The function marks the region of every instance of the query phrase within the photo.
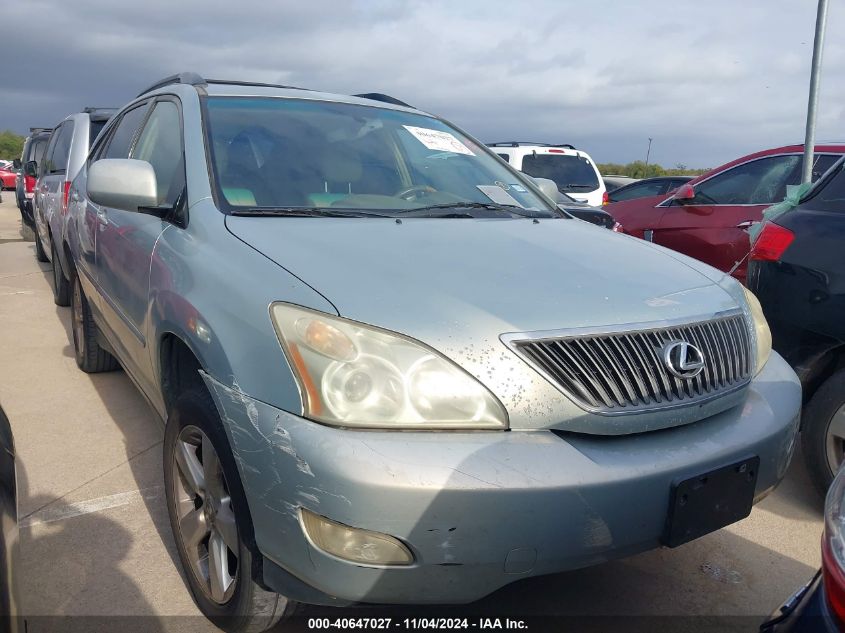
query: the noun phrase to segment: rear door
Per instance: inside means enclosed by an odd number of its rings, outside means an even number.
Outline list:
[[[113,344],[122,362],[147,393],[155,392],[155,387],[149,355],[146,349],[149,318],[149,277],[152,254],[159,236],[170,224],[152,215],[112,208],[102,209],[106,217],[105,228],[98,234],[96,247],[98,278],[104,301],[103,315],[116,340]],[[169,98],[161,98],[154,102],[139,131],[129,145],[120,147],[120,156],[149,162],[155,171],[158,187],[158,205],[174,206],[183,199],[185,180],[180,109],[177,100]],[[145,117],[131,110],[125,115],[109,145],[110,150],[124,123],[132,128]]]
[[[664,203],[665,211],[653,232],[653,241],[703,261],[725,272],[732,271],[737,278],[744,281],[746,272],[746,259],[750,246],[747,230],[752,223],[761,221],[763,209],[784,199],[787,184],[796,184],[800,179],[801,155],[793,153],[762,157],[733,167],[695,185],[695,198],[681,205],[678,200],[670,199]]]

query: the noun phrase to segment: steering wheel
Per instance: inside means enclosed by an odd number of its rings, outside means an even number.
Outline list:
[[[426,185],[417,185],[415,186],[409,187],[400,191],[394,195],[408,201],[412,201],[437,191],[433,187]]]

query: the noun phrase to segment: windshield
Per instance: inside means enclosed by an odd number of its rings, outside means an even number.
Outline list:
[[[441,217],[489,216],[495,212],[536,217],[559,217],[553,206],[531,189],[526,180],[460,132],[433,117],[376,107],[330,102],[280,98],[207,97],[205,101],[205,120],[219,202],[226,212],[314,210],[337,216],[347,210],[370,210],[374,214],[401,217],[403,213],[421,217],[424,209],[436,209]]]
[[[559,191],[585,193],[599,188],[599,182],[596,170],[588,159],[577,155],[551,154],[530,154],[523,157],[522,171],[533,177],[550,179],[557,184]]]

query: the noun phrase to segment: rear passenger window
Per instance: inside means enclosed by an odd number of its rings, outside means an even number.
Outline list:
[[[812,181],[815,181],[823,175],[841,156],[830,154],[815,154],[814,159],[814,163],[812,171]]]
[[[504,161],[509,162],[509,155],[504,153],[497,153],[498,156],[504,160]]]
[[[157,182],[158,204],[171,206],[175,204],[184,187],[184,172],[182,154],[181,126],[179,110],[174,101],[158,101],[155,106],[132,152],[131,158],[149,162],[155,171]]]
[[[808,202],[808,207],[815,210],[845,213],[845,162],[837,168],[837,170]]]
[[[47,174],[62,174],[66,171],[73,131],[73,123],[69,121],[62,124],[53,134],[51,138],[46,156],[42,173]]]
[[[141,124],[147,111],[146,103],[125,113],[122,117],[111,137],[107,148],[101,158],[128,158],[131,145],[137,130]]]

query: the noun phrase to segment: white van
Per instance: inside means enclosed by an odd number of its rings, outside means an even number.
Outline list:
[[[494,142],[488,144],[500,157],[516,168],[533,177],[553,180],[557,185],[559,190],[578,201],[599,207],[606,203],[606,188],[596,165],[587,153],[567,144],[556,145],[541,143],[517,142]]]

